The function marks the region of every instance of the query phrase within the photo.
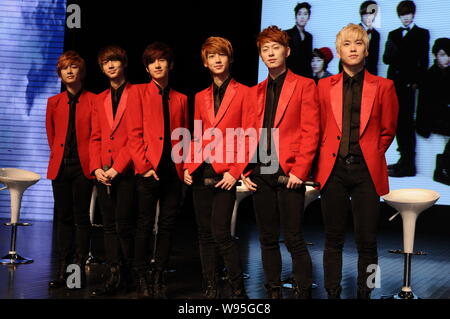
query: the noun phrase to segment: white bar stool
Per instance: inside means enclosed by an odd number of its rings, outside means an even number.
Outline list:
[[[434,205],[436,201],[440,198],[440,194],[436,191],[425,189],[400,189],[389,192],[390,193],[382,197],[386,203],[397,210],[397,213],[390,218],[391,220],[400,213],[403,223],[403,239],[404,251],[390,251],[393,253],[397,253],[404,254],[404,273],[403,286],[401,290],[398,294],[390,296],[383,296],[382,299],[420,299],[412,292],[411,285],[411,263],[412,255],[423,255],[423,252],[413,252],[414,241],[416,221],[420,213],[425,210]]]
[[[40,180],[40,175],[31,171],[14,168],[0,168],[0,183],[5,185],[5,187],[0,188],[0,190],[8,189],[10,193],[11,217],[10,223],[5,223],[6,226],[12,226],[10,248],[9,253],[0,260],[0,264],[22,264],[33,263],[32,259],[22,257],[16,252],[17,229],[18,226],[32,226],[28,223],[19,223],[20,211],[22,196],[26,189]]]

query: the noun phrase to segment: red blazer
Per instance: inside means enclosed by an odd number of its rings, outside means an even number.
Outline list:
[[[131,156],[127,145],[128,137],[127,124],[125,118],[125,114],[129,104],[128,101],[129,92],[132,86],[131,84],[126,84],[117,109],[115,118],[113,117],[111,91],[112,90],[108,89],[98,95],[93,109],[92,122],[92,130],[90,146],[90,171],[92,175],[96,169],[106,166],[113,167],[119,173],[123,173],[129,168],[132,163]]]
[[[129,109],[127,113],[127,121],[129,138],[128,145],[137,174],[144,174],[151,169],[157,170],[162,155],[164,140],[164,121],[162,97],[159,93],[159,89],[153,81],[147,84],[134,85],[132,91],[129,96]],[[171,131],[177,128],[188,128],[189,119],[187,97],[183,94],[171,89],[169,93],[169,106]],[[182,163],[178,163],[176,166],[180,179],[183,179]],[[172,140],[172,147],[179,142],[175,140]]]
[[[275,149],[279,150],[278,159],[282,170],[288,177],[290,173],[303,180],[309,180],[309,176],[318,143],[320,130],[319,125],[319,108],[316,85],[313,80],[295,74],[288,70],[286,76],[280,95],[277,107],[273,128],[278,128],[278,143],[275,138]],[[251,88],[251,101],[255,104],[256,116],[256,126],[259,130],[263,125],[268,79]]]
[[[195,106],[194,121],[202,121],[202,127],[194,127],[194,136],[189,149],[189,153],[184,167],[191,174],[202,164],[205,159],[203,155],[209,152],[216,157],[217,162],[213,161],[211,164],[216,173],[221,174],[228,172],[236,179],[239,179],[241,174],[248,163],[248,156],[238,161],[238,147],[243,145],[239,144],[237,138],[233,137],[227,139],[227,128],[232,129],[241,128],[246,129],[253,126],[252,113],[246,102],[249,91],[248,87],[231,79],[228,85],[219,109],[216,116],[214,113],[214,106],[213,85],[196,94],[195,99]],[[222,135],[222,141],[214,136],[203,136],[206,130],[212,131],[213,128],[221,131]],[[222,154],[218,153],[216,147],[220,147],[220,141],[222,144]],[[215,147],[211,146],[210,143],[214,143]]]
[[[362,95],[360,118],[360,146],[366,163],[377,192],[380,196],[389,192],[387,168],[385,154],[395,135],[397,123],[398,109],[398,102],[395,89],[392,81],[369,73],[365,71]],[[340,144],[340,139],[342,135],[343,83],[343,73],[319,80],[318,86],[321,111],[321,137],[318,157],[317,170],[314,177],[324,187],[331,173],[336,160]]]
[[[66,91],[63,92],[48,99],[46,114],[46,128],[49,146],[51,150],[48,168],[47,178],[52,180],[57,178],[63,157],[69,119],[69,108],[70,108],[68,96]],[[91,179],[89,167],[89,144],[91,132],[91,122],[92,110],[96,95],[87,91],[83,91],[79,98],[76,108],[76,134],[78,154],[83,172],[86,177]]]

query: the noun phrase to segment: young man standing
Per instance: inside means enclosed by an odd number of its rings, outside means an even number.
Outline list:
[[[138,292],[141,297],[153,297],[159,299],[167,299],[163,275],[168,263],[171,245],[171,235],[174,225],[178,206],[182,193],[182,182],[183,178],[182,163],[175,164],[173,160],[172,148],[178,141],[170,139],[173,129],[188,127],[188,105],[186,96],[172,89],[169,85],[169,73],[173,66],[173,51],[165,44],[156,42],[147,46],[143,54],[143,63],[151,78],[151,82],[147,84],[135,85],[127,120],[129,132],[129,147],[137,175],[137,185],[139,201],[138,223],[135,242],[135,265],[138,276]],[[156,242],[155,264],[151,272],[149,263],[151,258],[150,252],[154,244],[152,232],[155,221],[158,200],[160,209],[158,220],[158,232]]]
[[[291,255],[294,279],[297,285],[294,291],[297,298],[304,299],[311,299],[312,271],[312,263],[301,229],[301,218],[304,207],[305,193],[304,181],[308,180],[319,138],[319,110],[316,87],[314,81],[294,74],[286,66],[286,59],[290,53],[287,33],[274,26],[270,26],[262,31],[257,38],[257,46],[261,57],[268,69],[269,75],[267,79],[251,89],[249,101],[254,105],[256,120],[255,128],[267,132],[259,138],[259,149],[257,163],[249,177],[243,179],[249,189],[254,191],[253,199],[257,223],[259,227],[262,259],[266,280],[267,298],[277,299],[282,298],[281,285],[281,273],[282,263],[279,244],[280,230],[284,233],[286,245]],[[276,164],[274,172],[267,172],[267,161],[261,149],[272,158],[271,165]],[[288,180],[287,185],[280,183],[280,177]]]
[[[47,178],[52,180],[52,185],[56,211],[56,217],[59,254],[59,262],[57,279],[49,282],[49,288],[60,288],[66,286],[67,266],[73,263],[79,263],[82,274],[82,285],[85,281],[84,266],[89,254],[90,232],[89,207],[92,189],[92,177],[89,170],[89,143],[91,132],[91,120],[93,105],[96,97],[93,93],[83,90],[82,84],[85,74],[85,62],[75,51],[67,51],[59,57],[57,65],[57,73],[68,90],[48,99],[46,115],[46,126],[50,155]],[[76,248],[76,255],[73,254],[72,247]],[[75,243],[73,240],[75,229]]]
[[[402,24],[400,28],[394,30],[389,33],[383,58],[384,63],[389,65],[387,77],[393,80],[394,82],[400,105],[396,136],[400,158],[396,164],[389,165],[389,176],[395,177],[416,176],[415,154],[416,140],[414,120],[416,90],[420,85],[425,77],[429,61],[429,42],[430,36],[428,30],[419,27],[413,22],[416,9],[414,2],[409,0],[405,0],[400,2],[397,7],[397,13]]]
[[[311,64],[313,45],[313,35],[305,30],[306,25],[310,18],[311,14],[311,6],[308,2],[297,3],[294,9],[296,23],[294,27],[286,31],[289,37],[289,45],[291,52],[287,59],[287,67],[293,72],[299,75],[312,78]]]
[[[98,62],[102,71],[110,81],[110,88],[98,95],[93,113],[90,149],[91,158],[90,163],[90,172],[96,176],[99,201],[103,215],[104,241],[106,260],[110,273],[102,287],[91,292],[91,296],[109,296],[114,295],[122,288],[131,283],[131,270],[134,248],[135,216],[134,208],[135,180],[131,157],[127,147],[128,135],[125,117],[129,104],[128,98],[131,85],[126,81],[125,72],[127,65],[127,56],[125,50],[117,46],[109,46],[102,49],[98,55]]]
[[[252,115],[245,102],[247,96],[248,88],[234,80],[230,75],[230,67],[233,60],[233,50],[230,42],[226,39],[219,37],[209,37],[202,46],[201,54],[203,63],[212,76],[213,82],[211,86],[196,94],[194,121],[201,122],[202,128],[198,129],[194,126],[194,138],[191,144],[191,153],[188,157],[189,161],[184,165],[184,180],[186,184],[193,185],[193,199],[198,229],[200,252],[204,282],[206,286],[205,298],[214,299],[219,297],[217,265],[217,250],[223,258],[228,271],[230,284],[232,289],[232,298],[247,298],[242,276],[242,268],[238,248],[231,235],[230,227],[232,214],[236,196],[236,183],[246,165],[235,160],[229,161],[224,158],[237,152],[237,145],[229,143],[228,129],[243,128],[250,126],[248,122]],[[215,146],[211,147],[210,140],[201,136],[213,130]],[[201,152],[201,159],[197,161],[196,151]],[[216,184],[206,182],[214,179]]]
[[[318,89],[321,112],[321,140],[315,178],[321,185],[321,203],[326,236],[324,254],[324,264],[325,286],[329,298],[340,299],[342,270],[342,252],[345,238],[347,212],[351,207],[353,217],[355,236],[358,252],[358,283],[357,298],[369,299],[372,288],[367,281],[371,273],[368,266],[378,264],[376,235],[379,215],[379,196],[386,194],[389,190],[385,153],[394,138],[398,111],[398,104],[394,86],[392,81],[371,74],[363,68],[368,52],[368,36],[362,27],[354,24],[349,24],[338,33],[336,39],[336,50],[342,62],[343,72],[319,81]]]

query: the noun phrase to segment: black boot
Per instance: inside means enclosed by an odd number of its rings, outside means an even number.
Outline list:
[[[68,264],[67,262],[63,261],[64,262],[60,262],[57,274],[56,279],[49,281],[48,285],[50,289],[54,289],[66,287],[67,274],[66,272]]]
[[[335,289],[326,289],[326,290],[328,294],[328,299],[341,299],[340,294],[341,296],[341,291],[342,291],[341,287],[339,287]]]
[[[367,289],[358,289],[357,292],[357,299],[366,300],[372,299],[371,298],[371,290]]]
[[[217,278],[215,278],[211,280],[207,280],[206,285],[206,289],[204,295],[205,299],[219,299],[219,291]]]
[[[122,285],[121,286],[122,281],[121,274],[121,267],[118,265],[111,265],[109,269],[109,276],[107,280],[105,282],[102,287],[92,290],[90,294],[91,297],[104,297],[113,296],[117,294],[120,290]]]
[[[267,294],[267,299],[283,299],[281,287],[281,285],[272,285],[266,284],[265,286]]]
[[[301,288],[297,286],[295,286],[294,289],[294,298],[297,299],[304,299],[302,300],[312,299],[312,288]]]
[[[231,299],[249,299],[248,294],[247,296],[244,284],[243,279],[241,276],[236,282],[230,282],[231,287],[232,291]]]
[[[155,299],[168,299],[166,293],[166,288],[164,275],[164,271],[162,270],[155,270],[154,274],[153,275],[153,295]]]
[[[138,298],[142,298],[147,299],[153,298],[152,274],[150,270],[137,269],[136,272],[137,277],[136,284],[137,294]]]

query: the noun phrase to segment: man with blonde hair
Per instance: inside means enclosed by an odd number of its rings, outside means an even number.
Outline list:
[[[361,26],[349,24],[338,33],[336,39],[336,49],[343,66],[343,72],[319,81],[318,87],[321,112],[321,137],[315,178],[321,185],[321,203],[326,236],[324,254],[324,264],[325,286],[330,299],[340,299],[342,270],[342,253],[345,237],[347,210],[351,208],[354,224],[355,239],[358,251],[358,263],[357,298],[368,299],[374,286],[369,280],[373,267],[378,265],[376,234],[379,214],[379,196],[386,194],[389,190],[385,153],[395,136],[398,108],[398,104],[395,89],[392,81],[371,74],[363,68],[368,52],[368,35]]]

